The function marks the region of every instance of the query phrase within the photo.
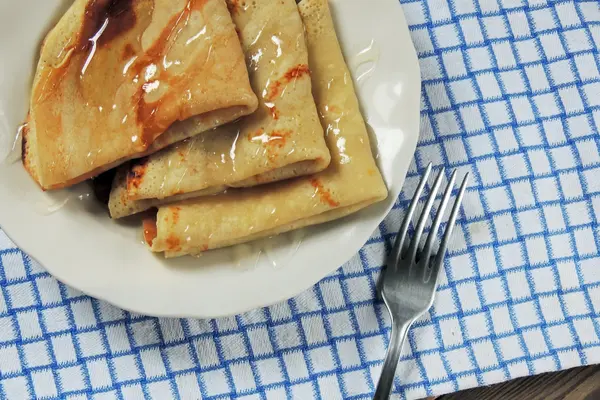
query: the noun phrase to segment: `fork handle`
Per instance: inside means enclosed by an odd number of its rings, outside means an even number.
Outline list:
[[[392,321],[392,328],[390,336],[390,340],[385,360],[383,366],[379,382],[374,396],[374,400],[388,400],[392,389],[395,375],[402,347],[413,320],[406,320],[404,321]]]

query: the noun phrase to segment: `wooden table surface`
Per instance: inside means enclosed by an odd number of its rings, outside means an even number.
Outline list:
[[[576,368],[560,372],[543,374],[536,376],[516,379],[511,381],[491,386],[473,389],[442,396],[434,400],[564,400],[600,400],[600,366],[590,366],[586,367]]]

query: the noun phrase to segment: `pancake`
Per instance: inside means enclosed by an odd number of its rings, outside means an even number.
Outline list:
[[[278,234],[283,232],[340,218],[386,198],[387,190],[373,157],[365,124],[359,108],[351,77],[343,57],[326,0],[304,0],[298,5],[306,29],[309,60],[312,74],[313,92],[321,118],[321,123],[327,132],[326,140],[332,155],[332,161],[327,169],[314,175],[293,180],[245,189],[231,190],[223,194],[179,202],[159,208],[155,220],[145,220],[146,240],[153,252],[164,252],[166,258],[201,252]]]
[[[252,88],[259,96],[259,106],[256,112],[236,122],[184,141],[129,165],[129,173],[122,173],[115,182],[110,207],[112,217],[117,218],[146,209],[150,205],[162,204],[186,197],[196,197],[221,191],[225,188],[253,186],[319,172],[326,168],[330,161],[330,155],[311,91],[311,82],[303,24],[294,0],[257,0],[243,4],[229,0],[228,4],[240,36],[247,63]]]
[[[31,95],[29,116],[24,136],[23,161],[26,168],[44,190],[65,187],[94,176],[127,160],[155,152],[171,144],[249,114],[256,109],[257,99],[250,86],[243,53],[231,18],[224,0],[76,0],[43,41]]]

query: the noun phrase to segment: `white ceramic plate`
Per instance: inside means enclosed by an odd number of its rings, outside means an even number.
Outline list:
[[[250,245],[210,252],[200,258],[185,257],[167,261],[150,253],[141,242],[139,223],[114,223],[92,199],[82,201],[77,197],[88,197],[84,186],[57,193],[42,193],[25,172],[20,162],[0,162],[0,224],[18,246],[39,262],[60,280],[92,296],[105,300],[125,309],[156,316],[214,317],[234,314],[287,299],[305,290],[346,262],[360,249],[391,208],[400,191],[417,142],[419,129],[420,77],[418,62],[401,8],[397,0],[330,0],[336,25],[347,61],[355,79],[365,116],[376,137],[379,164],[391,193],[387,200],[344,219]],[[70,4],[70,0],[21,0],[0,2],[0,161],[8,154],[18,126],[26,115],[30,84],[41,38]]]

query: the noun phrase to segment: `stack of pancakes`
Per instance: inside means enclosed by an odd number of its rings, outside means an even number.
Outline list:
[[[340,218],[385,198],[388,192],[374,160],[351,77],[337,39],[327,0],[257,0],[77,0],[44,40],[33,87],[23,147],[23,163],[32,176],[44,190],[67,187],[114,168],[115,172],[108,203],[111,218],[120,218],[145,211],[143,227],[149,248],[170,257],[193,254]]]

